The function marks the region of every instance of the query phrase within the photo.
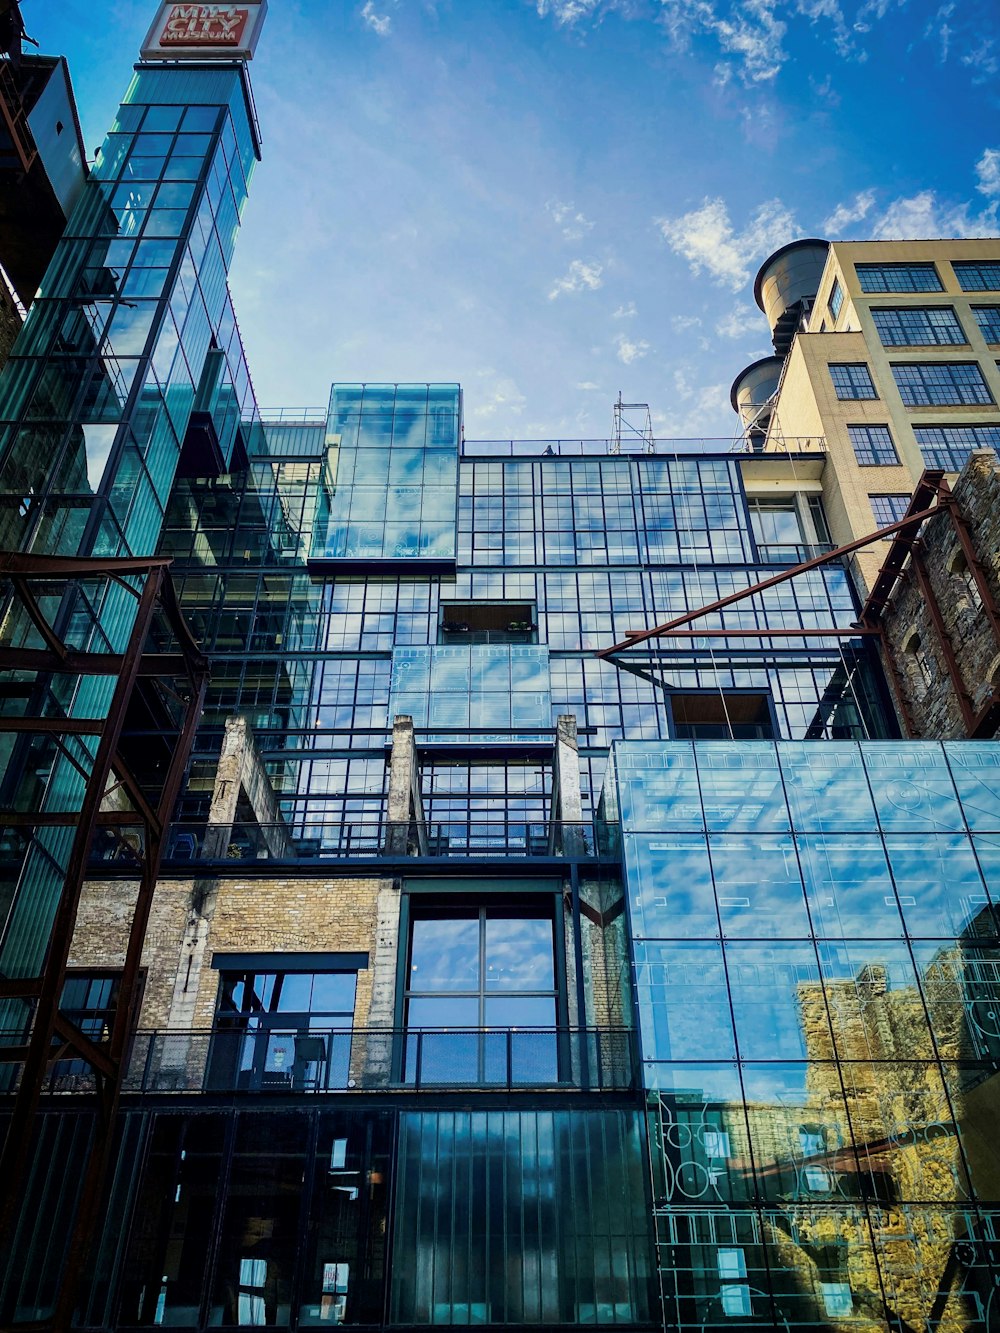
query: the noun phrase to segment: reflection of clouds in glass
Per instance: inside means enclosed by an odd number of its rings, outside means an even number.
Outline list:
[[[414,990],[464,990],[477,988],[479,983],[479,961],[478,922],[474,920],[416,920],[413,924],[409,987]]]
[[[552,924],[549,920],[486,920],[486,970],[485,983],[487,988],[532,989],[552,989],[554,985],[553,942]]]

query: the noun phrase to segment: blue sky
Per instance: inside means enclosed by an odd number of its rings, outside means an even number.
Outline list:
[[[375,0],[272,0],[252,73],[264,141],[232,273],[233,293],[261,406],[321,404],[332,380],[459,380],[464,387],[469,438],[607,436],[615,395],[650,403],[658,436],[732,436],[729,384],[745,364],[770,351],[765,321],[752,301],[752,276],[767,253],[796,236],[867,237],[997,234],[1000,199],[1000,9],[995,0]],[[89,149],[100,143],[155,7],[154,0],[22,0],[28,29],[44,50],[68,56]]]

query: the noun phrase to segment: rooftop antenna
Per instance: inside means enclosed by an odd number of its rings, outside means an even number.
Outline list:
[[[641,450],[649,455],[655,453],[655,445],[649,403],[624,403],[621,390],[613,407],[613,434],[610,446],[610,453],[616,455],[621,453],[623,440],[626,446],[626,452],[632,452],[631,446],[637,441],[641,443]],[[629,419],[624,415],[629,412]]]

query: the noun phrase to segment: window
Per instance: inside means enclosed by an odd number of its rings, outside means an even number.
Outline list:
[[[835,278],[831,290],[828,304],[832,316],[835,321],[838,317],[843,304],[843,291],[840,285],[839,280]]]
[[[412,910],[405,994],[407,1035],[404,1080],[420,1084],[545,1083],[557,1080],[556,1026],[559,995],[555,965],[555,936],[551,904],[521,900],[515,903],[465,907],[414,905]]]
[[[1000,262],[960,261],[953,261],[952,265],[962,291],[1000,291]]]
[[[95,971],[84,973],[68,973],[64,983],[60,1007],[63,1014],[91,1040],[99,1044],[108,1039],[117,1006],[121,975],[119,971]],[[51,1087],[61,1079],[91,1078],[91,1068],[82,1058],[55,1061],[50,1072]]]
[[[1000,306],[995,305],[987,306],[973,306],[972,310],[984,339],[989,343],[1000,343]]]
[[[972,450],[982,448],[1000,449],[1000,426],[992,425],[980,426],[970,424],[949,426],[915,426],[914,433],[926,466],[952,471],[960,471]]]
[[[899,461],[888,426],[884,425],[847,425],[848,432],[858,464],[862,466],[889,465],[896,465]]]
[[[842,363],[838,364],[830,364],[830,371],[837,398],[841,400],[862,400],[877,399],[877,395],[868,367],[865,363]]]
[[[882,344],[886,346],[930,345],[961,345],[967,342],[964,331],[952,307],[914,307],[892,308],[872,308],[871,314]]]
[[[888,264],[856,264],[856,270],[861,290],[867,294],[942,291],[943,287],[933,263],[908,264],[904,263]]]
[[[960,580],[962,587],[959,597],[961,601],[965,600],[972,609],[979,610],[982,606],[982,597],[973,571],[970,567],[964,552],[960,550],[955,555],[950,563],[948,570],[949,574]]]
[[[904,517],[909,506],[910,494],[875,494],[869,496],[870,502],[877,527],[881,528],[892,525]]]
[[[748,1317],[752,1315],[752,1310],[744,1250],[740,1248],[720,1248],[717,1253],[717,1263],[719,1276],[721,1281],[720,1290],[722,1308],[725,1315],[731,1317]]]
[[[309,1091],[347,1087],[357,974],[355,970],[333,971],[296,971],[287,966],[284,970],[237,970],[221,972],[216,1029],[207,1081],[211,1089],[263,1089]]]
[[[768,695],[717,690],[711,693],[679,692],[669,696],[674,738],[679,739],[706,739],[729,740],[768,739],[774,737]]]
[[[925,694],[932,684],[933,674],[931,663],[919,634],[913,633],[905,643],[905,652],[914,669],[915,674],[921,685],[921,693]]]
[[[904,404],[908,406],[917,406],[993,404],[993,399],[977,363],[913,363],[892,365],[892,372]]]

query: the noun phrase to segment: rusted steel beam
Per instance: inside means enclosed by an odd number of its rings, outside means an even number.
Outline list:
[[[0,574],[17,575],[41,579],[72,579],[91,574],[110,576],[132,573],[145,574],[171,566],[172,558],[163,556],[113,558],[83,557],[2,551],[0,555]]]
[[[880,624],[878,630],[882,659],[891,682],[899,713],[902,720],[907,739],[917,739],[918,733],[906,696],[904,684],[896,663],[888,637]]]
[[[43,614],[33,594],[22,576],[11,575],[11,582],[30,619],[50,650],[62,657],[66,657],[67,647],[56,633]]]
[[[50,650],[0,646],[0,671],[19,670],[84,675],[117,675],[121,668],[122,658],[120,654],[108,653],[91,653],[69,650],[63,658]],[[153,653],[143,655],[137,672],[138,676],[187,676],[190,668],[183,653],[169,654]]]
[[[0,718],[0,733],[20,732],[25,733],[53,733],[59,735],[100,735],[103,729],[103,719],[93,719],[49,717],[35,717],[28,715],[5,715]]]
[[[999,649],[1000,647],[1000,612],[971,535],[969,524],[962,513],[957,500],[945,481],[942,502],[945,508],[979,592],[983,611],[989,622]]]
[[[65,1042],[75,1053],[109,1078],[115,1078],[118,1072],[117,1065],[112,1059],[106,1046],[95,1042],[85,1034],[62,1013],[57,1013],[53,1021],[53,1032]]]
[[[880,616],[890,596],[918,533],[917,528],[909,528],[904,532],[897,533],[887,551],[872,589],[865,603],[860,619],[862,623],[875,623]],[[942,502],[944,474],[941,470],[925,470],[918,482],[910,501],[905,519],[916,510],[925,509],[932,498],[937,497],[939,508]]]
[[[910,561],[921,595],[927,608],[938,646],[941,652],[952,687],[958,701],[967,737],[971,734],[975,719],[975,713],[935,593],[928,574],[920,542],[915,542],[911,550]]]
[[[691,639],[713,637],[747,637],[758,638],[781,637],[846,637],[851,638],[877,635],[879,630],[869,627],[862,628],[856,626],[845,628],[832,627],[826,628],[745,628],[690,630],[669,630],[670,638]],[[637,630],[636,635],[644,633]]]
[[[0,1159],[0,1175],[6,1196],[0,1216],[0,1250],[12,1237],[21,1198],[21,1187],[29,1164],[33,1121],[49,1060],[84,876],[87,868],[94,829],[123,724],[128,701],[136,682],[142,651],[165,571],[161,565],[152,569],[143,587],[138,608],[100,741],[77,817],[77,827],[65,871],[63,887],[49,937],[47,957],[21,1077]]]
[[[789,568],[781,573],[687,613],[659,626],[632,634],[624,641],[606,649],[598,650],[595,655],[605,659],[618,652],[631,648],[648,639],[671,634],[675,630],[705,615],[712,614],[738,602],[767,590],[801,574],[835,561],[890,534],[911,528],[916,528],[936,511],[936,507],[911,513],[898,522],[838,547],[831,551]]]
[[[0,810],[0,827],[75,827],[79,820],[78,812],[30,812],[6,810]],[[139,812],[123,811],[99,811],[95,820],[95,826],[130,826],[143,824],[144,820]]]

